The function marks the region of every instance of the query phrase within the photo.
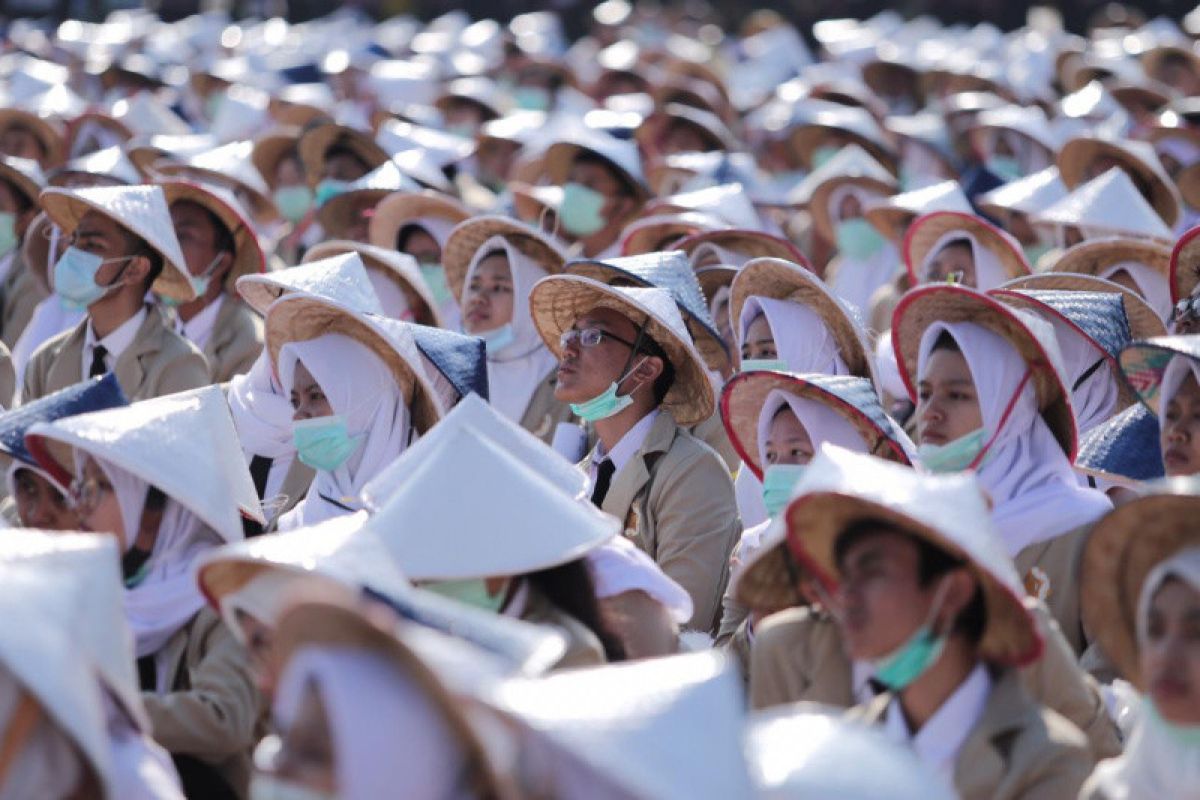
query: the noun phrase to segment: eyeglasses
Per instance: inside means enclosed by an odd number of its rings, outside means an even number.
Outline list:
[[[618,342],[634,350],[633,343],[602,329],[592,327],[580,329],[571,329],[563,332],[560,336],[560,348],[564,349],[577,340],[582,348],[592,348],[600,344],[605,337]]]
[[[1174,323],[1185,320],[1191,321],[1200,318],[1200,296],[1191,296],[1182,299],[1176,303],[1171,313],[1170,322]]]
[[[94,478],[86,480],[75,479],[69,487],[69,494],[72,506],[78,510],[90,510],[96,507],[104,494],[112,492],[113,488],[108,482]]]

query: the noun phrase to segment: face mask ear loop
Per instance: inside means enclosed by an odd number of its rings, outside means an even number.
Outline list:
[[[1003,429],[1022,393],[1024,388],[1033,376],[1033,371],[1031,367],[1026,372],[1007,404],[994,433],[981,448],[979,453],[966,468],[976,470]]]
[[[547,220],[552,210],[548,207],[543,207],[539,215],[538,222],[538,228],[546,233],[553,238],[557,238],[560,224],[560,218],[558,214],[554,215],[553,224],[552,228],[547,229]]]

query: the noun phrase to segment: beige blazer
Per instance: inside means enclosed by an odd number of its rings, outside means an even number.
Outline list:
[[[722,595],[729,576],[729,556],[741,533],[732,480],[718,454],[677,425],[670,413],[661,410],[636,454],[616,473],[601,509],[623,521],[624,534],[659,564],[660,568],[688,592],[694,604],[693,616],[686,627],[711,633],[719,622]],[[590,464],[591,456],[583,463]]]
[[[1061,800],[1074,798],[1095,765],[1085,738],[1072,724],[1054,712],[1039,705],[1027,694],[1021,680],[1010,670],[993,675],[994,683],[983,712],[960,749],[955,761],[954,786],[962,800]],[[882,723],[893,695],[884,692],[868,704],[851,710],[848,715],[875,723]]]
[[[215,766],[242,797],[248,794],[252,749],[265,732],[266,706],[251,675],[246,654],[213,610],[206,606],[183,628],[168,641],[156,658],[167,670],[170,690],[163,694],[144,692],[143,698],[150,721],[154,739],[169,752],[193,756]]]
[[[13,407],[15,391],[16,376],[9,348],[0,341],[0,406],[6,411]]]
[[[48,296],[47,292],[34,276],[24,260],[21,248],[17,248],[13,257],[13,261],[0,289],[2,304],[0,310],[0,340],[9,350],[13,348],[30,321],[38,304]]]
[[[829,615],[806,608],[793,608],[771,615],[755,628],[750,657],[750,705],[757,709],[804,700],[845,707],[854,705],[851,662],[844,651],[839,629]],[[1045,606],[1038,604],[1031,606],[1046,644],[1042,658],[1016,672],[1029,694],[1039,703],[1062,715],[1086,735],[1092,753],[1097,760],[1119,754],[1121,746],[1117,729],[1108,714],[1097,683],[1078,667],[1073,653]]]
[[[202,351],[208,363],[210,382],[223,384],[235,375],[247,373],[261,352],[264,344],[264,324],[261,318],[237,297],[225,296],[217,316],[212,333]]]
[[[1088,525],[1053,538],[1024,548],[1016,555],[1014,562],[1029,594],[1043,600],[1049,608],[1064,636],[1078,658],[1086,648],[1079,601],[1079,575],[1083,549],[1092,528]]]
[[[553,666],[555,670],[564,668],[602,665],[607,662],[602,644],[592,631],[573,617],[557,608],[543,595],[531,585],[526,583],[528,592],[525,607],[519,616],[523,621],[553,627],[567,638],[567,647],[563,657]]]
[[[144,321],[133,342],[117,359],[114,370],[119,384],[130,402],[161,396],[204,386],[210,383],[208,367],[203,354],[192,344],[173,330],[157,307],[149,307]],[[77,326],[46,341],[33,353],[26,368],[22,393],[23,401],[34,400],[84,380],[82,358],[89,319],[85,318]]]
[[[556,382],[556,372],[553,368],[549,375],[541,382],[532,396],[519,424],[547,444],[551,444],[558,424],[562,422],[568,422],[576,420],[568,405],[556,399],[554,393]]]
[[[694,436],[707,444],[720,455],[731,473],[735,473],[741,464],[741,458],[734,449],[724,425],[719,412],[715,412],[710,418],[694,426],[691,431]]]

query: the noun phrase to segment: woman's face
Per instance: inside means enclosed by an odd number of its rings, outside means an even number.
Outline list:
[[[293,725],[281,734],[281,748],[275,762],[273,771],[276,777],[288,783],[304,787],[317,792],[336,793],[336,760],[328,718],[319,695],[311,683],[304,689]]]
[[[814,448],[808,433],[790,407],[786,405],[774,417],[769,427],[766,442],[765,452],[766,465],[804,465],[810,462],[814,453]]]
[[[1167,404],[1160,423],[1160,445],[1166,474],[1170,477],[1191,475],[1200,472],[1200,387],[1190,369],[1186,378]]]
[[[293,421],[298,421],[322,417],[331,416],[335,413],[321,388],[302,362],[297,362],[294,372],[292,388],[290,392],[290,401],[294,410]]]
[[[14,475],[15,493],[14,499],[21,526],[46,530],[77,530],[79,525],[78,518],[65,497],[46,479],[30,469],[18,469]]]
[[[923,279],[925,283],[943,283],[953,277],[957,283],[972,287],[977,287],[977,280],[973,252],[969,245],[953,243],[944,246],[929,262]]]
[[[863,213],[862,206],[858,198],[852,195],[847,195],[841,200],[836,211],[836,219],[839,221],[845,221],[862,217]]]
[[[1155,594],[1150,604],[1147,627],[1139,649],[1140,672],[1146,689],[1162,717],[1175,725],[1200,726],[1200,593],[1182,581],[1173,578],[1165,581]]]
[[[742,359],[774,359],[778,357],[774,338],[765,314],[761,314],[752,321],[748,327],[742,343],[741,354]]]
[[[479,261],[463,294],[464,326],[467,333],[475,334],[494,330],[512,321],[513,311],[513,281],[507,258],[504,254],[493,254]]]
[[[75,510],[79,516],[80,528],[85,531],[107,534],[116,537],[122,552],[126,551],[131,543],[125,542],[125,526],[115,491],[108,477],[98,463],[90,455],[84,462],[75,499]]]
[[[960,352],[944,348],[935,350],[929,357],[918,385],[918,401],[916,412],[919,444],[944,445],[982,427],[981,408],[972,377],[965,358]]]
[[[441,259],[441,251],[437,241],[430,234],[423,230],[413,230],[408,236],[401,251],[411,256],[421,264],[439,264]]]

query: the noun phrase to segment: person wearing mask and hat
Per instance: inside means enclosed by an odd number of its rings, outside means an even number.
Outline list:
[[[114,371],[125,395],[133,401],[207,385],[211,379],[203,353],[171,328],[161,311],[144,303],[147,290],[184,303],[197,296],[173,227],[165,195],[158,185],[71,190],[47,189],[41,201],[49,217],[69,238],[70,244],[54,265],[54,289],[65,302],[87,310],[87,316],[75,327],[48,340],[34,352],[25,370],[21,399],[33,400],[96,375]]]
[[[911,745],[919,757],[965,800],[1073,797],[1094,765],[1084,736],[1070,722],[1031,699],[1012,668],[1038,659],[1044,646],[1016,571],[990,524],[984,487],[971,475],[934,476],[827,445],[809,467],[783,517],[788,546],[809,570],[839,621],[850,657],[868,662],[883,692],[849,714],[880,726],[890,739]]]
[[[963,286],[940,285],[916,288],[903,298],[894,317],[892,336],[901,375],[915,404],[918,456],[924,469],[935,474],[974,470],[992,499],[992,521],[1006,550],[1020,570],[1030,594],[1045,600],[1075,652],[1084,650],[1085,636],[1080,624],[1078,573],[1079,555],[1087,528],[1112,507],[1103,492],[1081,487],[1072,466],[1077,442],[1075,415],[1052,325],[1029,312],[1005,306],[1000,300]]]
[[[178,180],[161,182],[169,206],[173,225],[197,297],[175,307],[175,329],[205,354],[212,383],[224,383],[235,375],[247,372],[262,351],[263,339],[261,319],[235,294],[235,281],[242,275],[260,273],[265,270],[265,258],[256,235],[236,199],[222,189]]]
[[[444,320],[440,314],[440,310],[425,282],[418,264],[412,257],[389,248],[380,248],[362,242],[331,239],[310,247],[301,263],[307,263],[355,252],[362,261],[372,288],[386,317],[436,328],[445,328]]]
[[[276,244],[272,256],[287,267],[298,263],[306,248],[314,244],[319,227],[314,227],[314,194],[306,179],[305,168],[297,148],[301,132],[299,128],[287,127],[266,133],[256,138],[251,155],[251,160],[271,191],[271,198],[282,217],[290,226]]]
[[[542,338],[559,359],[555,396],[596,429],[598,443],[584,464],[592,478],[592,502],[621,521],[626,534],[691,596],[694,609],[688,628],[706,632],[716,629],[728,571],[728,560],[740,531],[732,484],[721,457],[684,430],[708,418],[714,411],[713,389],[703,361],[693,345],[673,296],[664,289],[611,287],[581,276],[564,275],[545,278],[534,287],[530,300],[531,313]]]
[[[534,229],[502,217],[487,216],[471,219],[455,228],[447,240],[444,259],[446,279],[462,310],[464,333],[482,337],[487,344],[489,401],[502,413],[548,443],[553,440],[559,424],[570,421],[572,414],[567,405],[555,398],[557,359],[542,341],[529,313],[529,296],[532,286],[549,274],[561,272],[566,257],[553,242]]]
[[[40,464],[61,482],[72,482],[72,499],[83,530],[113,538],[120,547],[126,618],[133,632],[139,684],[155,740],[172,755],[188,797],[244,797],[249,776],[250,750],[261,734],[262,708],[242,650],[216,614],[206,608],[192,574],[198,558],[213,547],[242,538],[241,514],[261,518],[252,481],[241,460],[236,435],[221,389],[211,387],[144,401],[132,405],[36,424],[26,432],[26,443]]]
[[[546,173],[552,184],[563,186],[564,195],[558,213],[559,233],[578,255],[589,258],[620,256],[620,234],[635,217],[649,195],[636,146],[600,133],[594,133],[575,141],[560,141],[550,146],[545,155]]]
[[[44,298],[44,293],[22,256],[22,244],[39,209],[38,196],[45,184],[45,179],[36,161],[6,156],[0,158],[0,304],[0,343],[10,350],[14,347],[28,324],[38,303]]]
[[[903,254],[912,285],[944,283],[955,283],[985,291],[991,290],[1012,279],[1027,275],[1032,271],[1020,246],[1014,238],[974,214],[955,212],[933,212],[917,219],[909,229],[903,244]]]
[[[1079,796],[1083,800],[1115,800],[1119,798],[1194,798],[1200,785],[1200,747],[1195,734],[1200,728],[1200,657],[1195,646],[1195,622],[1200,613],[1200,540],[1194,524],[1200,503],[1191,486],[1169,484],[1160,491],[1139,498],[1112,512],[1095,526],[1083,557],[1085,623],[1095,632],[1097,646],[1111,659],[1120,678],[1113,686],[1127,740],[1123,754],[1098,764]]]

